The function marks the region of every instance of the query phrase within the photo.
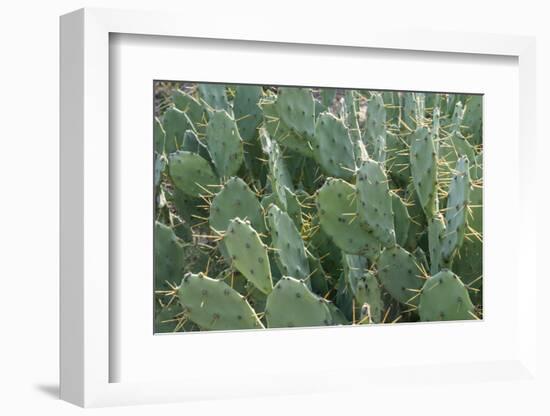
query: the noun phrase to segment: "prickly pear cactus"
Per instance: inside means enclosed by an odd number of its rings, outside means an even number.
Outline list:
[[[356,326],[402,322],[483,319],[483,295],[483,100],[481,95],[248,85],[232,85],[159,81],[155,83],[152,168],[155,210],[154,241],[155,332],[177,332],[352,325]]]

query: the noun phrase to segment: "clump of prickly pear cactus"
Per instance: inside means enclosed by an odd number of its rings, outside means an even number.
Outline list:
[[[378,324],[406,322],[483,319],[482,248],[483,125],[481,96],[460,94],[212,84],[155,82],[155,113],[153,119],[155,211],[154,240],[155,332],[175,332]]]

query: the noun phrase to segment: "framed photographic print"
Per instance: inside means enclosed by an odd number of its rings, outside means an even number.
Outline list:
[[[270,24],[251,27],[247,35],[238,34],[223,20],[209,32],[197,23],[182,26],[176,14],[86,9],[61,17],[61,242],[61,396],[81,407],[291,394],[356,394],[365,390],[381,396],[397,391],[407,397],[438,384],[439,395],[430,405],[436,406],[469,389],[496,398],[502,386],[534,395],[541,386],[535,374],[536,323],[524,318],[535,301],[537,279],[534,252],[521,242],[535,240],[534,215],[526,215],[532,185],[525,170],[536,146],[519,146],[520,140],[535,144],[533,114],[523,108],[534,97],[534,42],[531,38],[466,34],[439,34],[435,38],[416,31],[360,32],[350,28],[329,39],[318,29],[305,36],[296,28],[283,33]],[[511,217],[520,219],[517,227],[508,226]],[[492,388],[476,390],[484,382]]]

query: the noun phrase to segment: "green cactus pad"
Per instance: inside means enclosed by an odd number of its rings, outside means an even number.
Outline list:
[[[282,87],[278,89],[278,94],[275,106],[278,114],[284,123],[293,131],[301,135],[313,136],[315,127],[315,105],[313,96],[310,89],[302,88],[294,88]]]
[[[349,131],[343,122],[330,113],[321,113],[317,121],[315,127],[315,134],[313,139],[314,155],[315,159],[321,166],[328,175],[345,179],[351,179],[356,171],[355,162],[354,147],[349,134]]]
[[[446,232],[441,249],[443,263],[450,267],[454,255],[460,248],[462,244],[467,225],[469,197],[471,185],[469,171],[469,163],[467,158],[464,156],[457,161],[457,170],[450,183],[447,200],[447,207],[445,213]]]
[[[382,140],[385,144],[386,132],[386,112],[382,95],[378,93],[373,93],[367,103],[367,116],[365,136],[365,141],[367,144],[367,148],[374,150],[376,142]]]
[[[256,286],[260,291],[266,294],[270,293],[273,287],[269,260],[267,250],[256,230],[252,228],[249,221],[245,221],[239,218],[231,219],[223,240],[229,255],[232,260],[234,267],[242,273],[246,279]]]
[[[262,329],[263,327],[254,310],[242,295],[233,289],[223,281],[210,278],[201,273],[197,274],[187,273],[183,278],[177,292],[178,299],[186,316],[204,330]]]
[[[446,269],[444,269],[426,281],[421,293],[418,308],[421,321],[437,321],[468,320],[477,319],[474,311],[474,307],[469,296],[468,291],[458,276]]]
[[[256,138],[258,134],[257,130],[263,118],[263,114],[258,104],[263,93],[262,87],[258,86],[238,85],[235,90],[235,97],[233,101],[233,108],[240,135],[245,142],[250,142]]]
[[[358,254],[365,255],[371,259],[377,257],[380,249],[380,245],[376,238],[375,238],[359,226],[360,222],[356,211],[355,196],[355,187],[340,179],[329,178],[318,192],[317,197],[318,212],[321,226],[326,234],[331,237],[336,245],[345,252],[351,254]]]
[[[241,178],[237,177],[231,177],[224,185],[219,192],[213,199],[210,208],[209,224],[215,230],[220,233],[225,231],[228,227],[231,220],[238,217],[250,221],[253,228],[261,233],[265,231],[265,226],[262,212],[262,208],[255,194]]]
[[[381,254],[377,263],[379,280],[392,297],[402,303],[408,305],[418,305],[418,292],[422,287],[425,281],[425,278],[415,256],[399,246],[395,246],[390,248],[386,248]]]
[[[389,181],[381,165],[377,162],[373,160],[368,160],[363,163],[358,172],[356,185],[357,199],[357,211],[361,220],[365,223],[374,236],[386,247],[393,246],[396,242],[396,237],[394,225],[394,215],[392,205],[392,199],[388,184]]]
[[[414,132],[410,139],[411,144],[410,155],[410,164],[413,181],[419,200],[427,218],[432,218],[438,210],[437,201],[437,159],[433,139],[428,129],[423,126]]]
[[[269,328],[326,326],[332,324],[332,316],[326,301],[322,298],[312,293],[304,282],[284,275],[275,286],[267,298],[265,314]]]
[[[404,246],[407,240],[410,226],[412,221],[405,203],[400,196],[393,192],[391,192],[392,204],[392,208],[394,216],[394,220],[396,239],[397,244]]]
[[[272,245],[275,250],[275,256],[280,267],[282,274],[300,279],[307,279],[310,273],[309,264],[307,258],[304,244],[299,232],[294,223],[287,213],[281,210],[275,205],[270,206],[267,217],[272,239]]]
[[[206,130],[206,143],[216,169],[220,177],[227,177],[234,176],[238,171],[243,162],[243,142],[240,136],[235,120],[225,111],[216,111],[211,114]]]
[[[163,118],[163,126],[165,133],[165,142],[164,151],[168,154],[173,152],[179,149],[186,130],[195,130],[194,126],[185,113],[174,107],[172,107],[165,112]]]
[[[154,243],[155,255],[155,286],[158,290],[166,286],[166,282],[177,282],[180,280],[184,264],[184,256],[183,245],[176,236],[171,228],[157,221],[155,224]]]
[[[194,197],[198,197],[202,195],[207,195],[214,190],[213,186],[218,184],[218,180],[209,163],[203,158],[197,154],[185,151],[178,151],[169,155],[169,170],[171,178],[178,189],[190,196]]]
[[[231,113],[231,108],[227,98],[225,85],[217,84],[198,84],[198,88],[201,101],[206,104],[206,106],[210,111],[221,110],[225,110]]]

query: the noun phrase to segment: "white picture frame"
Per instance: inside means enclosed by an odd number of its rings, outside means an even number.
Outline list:
[[[526,171],[536,152],[535,112],[528,111],[531,102],[535,102],[535,40],[528,37],[463,33],[427,33],[388,27],[386,32],[350,27],[329,34],[312,26],[307,32],[291,26],[280,32],[278,26],[263,22],[247,29],[246,34],[237,33],[230,23],[221,19],[209,28],[188,18],[184,26],[178,14],[96,9],[83,9],[61,17],[61,340],[61,398],[84,407],[167,402],[217,398],[251,397],[260,395],[352,392],[359,382],[367,382],[369,391],[384,395],[390,388],[411,391],[435,383],[443,383],[438,389],[442,395],[433,402],[442,402],[460,388],[451,384],[453,379],[464,385],[480,386],[484,383],[506,382],[513,389],[530,389],[530,395],[542,388],[536,361],[537,333],[536,320],[529,319],[529,311],[535,310],[537,281],[540,277],[536,268],[536,250],[530,250],[520,242],[536,241],[536,216],[528,211],[529,204],[534,204],[534,184]],[[215,385],[233,388],[206,388],[207,380],[112,382],[112,362],[118,358],[111,348],[111,311],[115,309],[109,279],[113,260],[110,256],[110,186],[112,166],[109,151],[110,123],[110,34],[119,34],[259,42],[277,42],[283,50],[286,45],[330,45],[337,48],[361,48],[432,52],[442,54],[456,54],[506,56],[517,59],[519,90],[518,139],[531,145],[519,148],[518,173],[517,212],[521,214],[517,234],[519,241],[515,248],[522,265],[522,286],[518,288],[509,317],[517,327],[513,347],[498,355],[498,360],[426,363],[413,367],[377,367],[371,362],[368,373],[360,366],[358,371],[342,366],[315,373],[308,369],[296,373],[264,371],[269,382],[262,383],[233,376],[229,371],[218,375]],[[416,386],[394,385],[394,379],[403,379],[405,375],[414,377]],[[294,329],[294,334],[305,342],[319,333]],[[497,388],[486,392],[489,397],[498,398]],[[325,383],[323,375],[338,382]]]

